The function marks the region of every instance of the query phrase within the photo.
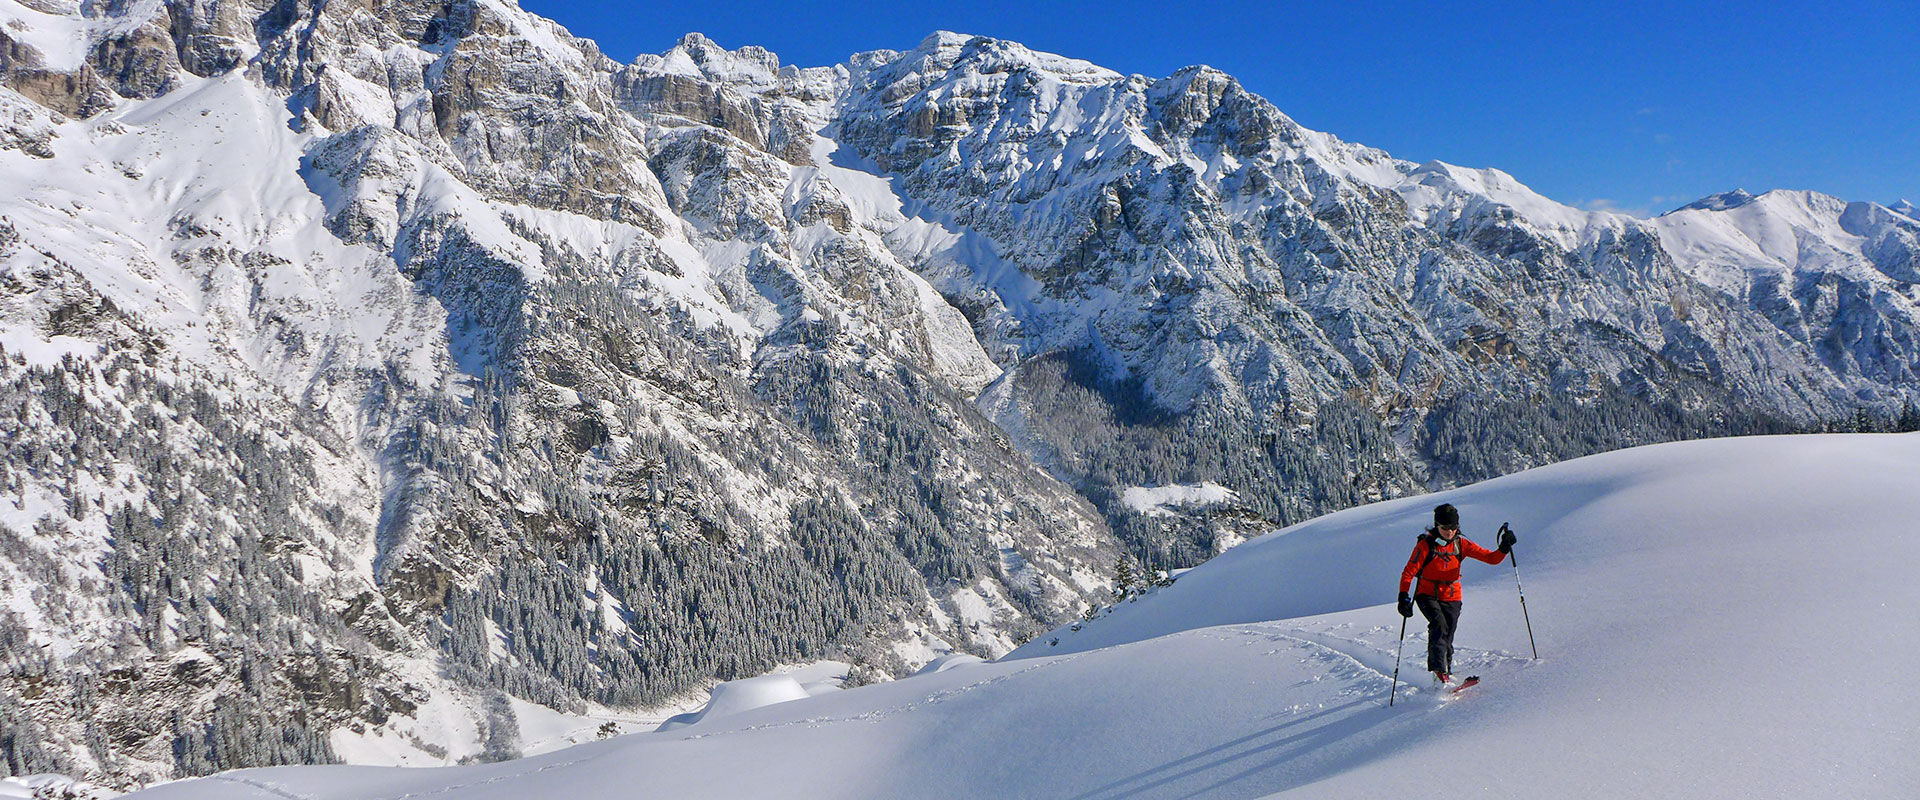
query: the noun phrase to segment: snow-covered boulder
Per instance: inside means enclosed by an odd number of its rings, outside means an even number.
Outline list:
[[[912,674],[916,676],[934,674],[985,663],[980,657],[965,653],[955,653],[943,654],[933,659]]]
[[[662,723],[658,730],[667,731],[696,724],[708,718],[725,716],[765,706],[808,697],[810,692],[790,674],[781,673],[722,683],[713,689],[708,704],[696,711],[674,716]]]

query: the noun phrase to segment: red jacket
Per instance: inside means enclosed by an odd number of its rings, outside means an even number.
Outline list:
[[[1443,601],[1458,601],[1463,598],[1459,579],[1463,555],[1491,564],[1503,563],[1506,554],[1497,550],[1490,551],[1461,536],[1456,536],[1452,543],[1442,548],[1428,561],[1430,536],[1424,536],[1419,539],[1402,573],[1399,592],[1406,593],[1418,570],[1420,581],[1416,595],[1433,595]],[[1425,570],[1421,570],[1421,562],[1426,562]]]

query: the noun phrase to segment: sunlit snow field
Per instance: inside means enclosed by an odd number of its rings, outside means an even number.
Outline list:
[[[1909,797],[1920,779],[1920,691],[1902,670],[1920,650],[1910,566],[1920,560],[1920,434],[1728,439],[1654,446],[1584,458],[1444,493],[1350,509],[1256,539],[1183,576],[1178,583],[1071,630],[1041,637],[1003,660],[706,718],[688,727],[591,743],[517,761],[461,768],[299,767],[244,771],[154,788],[137,798],[463,798],[592,797],[1047,798],[1496,796],[1501,797]],[[1399,703],[1386,706],[1400,621],[1392,606],[1398,571],[1435,502],[1458,504],[1468,536],[1487,544],[1500,522],[1512,522],[1540,660],[1531,659],[1512,566],[1468,563],[1459,671],[1484,675],[1485,683],[1446,703],[1424,684],[1419,617],[1408,629]]]

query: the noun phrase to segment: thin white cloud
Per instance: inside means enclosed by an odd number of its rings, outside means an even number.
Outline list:
[[[1616,213],[1643,219],[1651,217],[1652,213],[1649,206],[1623,206],[1610,198],[1596,198],[1588,200],[1579,201],[1578,206],[1589,211]]]

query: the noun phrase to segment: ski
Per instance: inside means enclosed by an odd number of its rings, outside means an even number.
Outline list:
[[[1466,689],[1477,685],[1480,681],[1479,676],[1468,676],[1457,686],[1451,689],[1450,694],[1457,694]]]

